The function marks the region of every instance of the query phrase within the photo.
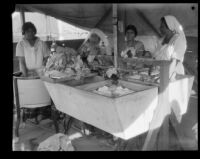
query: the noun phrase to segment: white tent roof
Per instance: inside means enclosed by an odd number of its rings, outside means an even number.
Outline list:
[[[170,14],[176,16],[177,18],[183,26],[186,36],[191,36],[198,37],[198,3],[182,3],[184,4],[176,3],[171,4],[169,3],[166,4],[162,3],[150,4],[146,3],[140,4],[132,4],[118,4],[118,14],[119,18],[118,19],[124,21],[125,25],[129,24],[133,24],[137,27],[139,34],[143,35],[148,34],[159,34],[158,29],[159,31],[160,19],[162,16]],[[59,19],[76,26],[88,30],[95,27],[102,29],[106,33],[113,33],[112,20],[112,4],[16,4],[16,10],[23,7],[26,11],[30,11],[43,13]]]

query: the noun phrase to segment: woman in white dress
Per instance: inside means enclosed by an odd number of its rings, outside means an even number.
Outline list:
[[[168,60],[172,61],[172,63],[170,67],[170,74],[169,72],[170,77],[168,78],[173,79],[174,79],[176,74],[180,74],[183,75],[184,73],[184,69],[183,65],[184,55],[186,51],[187,45],[186,38],[183,29],[181,25],[175,17],[170,15],[168,15],[161,18],[160,31],[163,36],[163,38],[159,42],[157,46],[156,51],[152,54],[155,59],[160,60]]]
[[[26,22],[22,27],[22,33],[23,37],[18,43],[16,47],[16,56],[17,56],[19,60],[20,70],[21,71],[23,76],[37,75],[36,70],[41,68],[43,67],[45,62],[50,53],[50,51],[47,46],[45,42],[39,39],[41,38],[37,37],[36,36],[37,30],[33,23],[29,22]]]
[[[42,68],[45,64],[49,55],[50,55],[50,51],[44,41],[40,40],[40,38],[36,36],[37,31],[35,26],[34,24],[30,22],[26,22],[22,27],[22,33],[23,37],[18,43],[16,47],[16,56],[17,56],[19,60],[20,72],[22,72],[22,76],[26,77],[31,76],[38,76],[38,70]],[[36,115],[38,110],[39,111],[37,108],[33,110],[30,109],[25,111],[25,114],[34,115],[34,112]],[[45,106],[42,109],[44,108],[43,112],[48,112]],[[36,117],[36,122],[37,120],[37,115]]]

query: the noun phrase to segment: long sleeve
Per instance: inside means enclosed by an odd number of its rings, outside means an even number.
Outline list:
[[[173,47],[174,45],[174,53],[172,54],[172,58],[179,59],[177,60],[183,61],[184,55],[186,51],[187,46],[186,41],[186,40],[180,37],[178,37],[174,42]]]

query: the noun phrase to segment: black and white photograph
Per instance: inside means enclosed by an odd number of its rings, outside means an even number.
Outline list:
[[[12,79],[13,84],[12,133],[12,151],[198,151],[198,3],[64,3],[32,4],[15,4],[11,15],[12,27],[13,72]]]

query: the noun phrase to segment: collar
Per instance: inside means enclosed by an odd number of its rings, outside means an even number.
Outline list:
[[[29,45],[30,45],[29,41],[27,40],[23,37],[22,40],[24,42]],[[40,40],[39,36],[38,38],[37,36],[35,42],[34,47]]]

